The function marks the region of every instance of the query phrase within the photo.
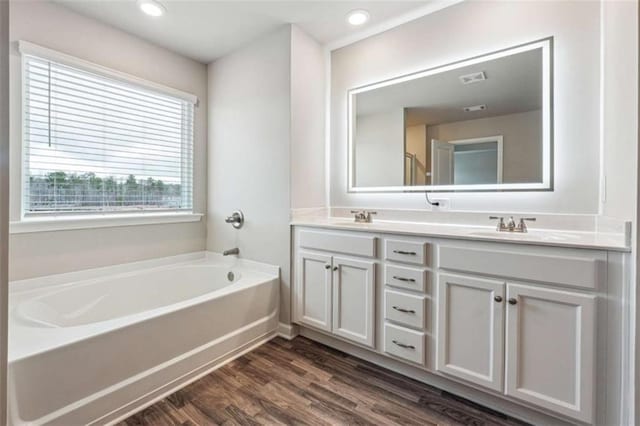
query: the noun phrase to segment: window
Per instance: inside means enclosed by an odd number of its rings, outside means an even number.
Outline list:
[[[81,213],[123,213],[157,211],[192,211],[193,197],[193,141],[194,101],[121,78],[115,74],[93,72],[84,67],[75,67],[66,61],[57,62],[23,52],[23,96],[24,102],[23,125],[23,213],[25,217]]]

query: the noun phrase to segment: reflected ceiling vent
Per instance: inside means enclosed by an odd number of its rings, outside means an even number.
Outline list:
[[[465,85],[480,82],[486,80],[486,76],[484,72],[483,71],[459,76],[461,83]]]
[[[467,112],[482,111],[487,109],[487,107],[485,104],[481,104],[481,105],[468,106],[463,108],[464,111]]]

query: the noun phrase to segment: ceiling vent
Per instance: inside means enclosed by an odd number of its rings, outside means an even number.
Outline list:
[[[484,72],[483,71],[459,76],[461,83],[465,85],[480,82],[486,80],[486,76]]]
[[[478,111],[482,111],[487,109],[487,107],[485,104],[481,104],[481,105],[468,106],[463,108],[465,112],[471,112]]]

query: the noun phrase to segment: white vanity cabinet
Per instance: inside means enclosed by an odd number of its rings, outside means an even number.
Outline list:
[[[514,397],[586,422],[591,422],[594,405],[595,363],[595,295],[533,287],[528,285],[507,284],[506,325],[506,395]]]
[[[326,252],[326,250],[351,250],[355,256],[372,256],[375,252],[375,238],[364,238],[352,235],[333,233],[320,233],[310,231],[300,233],[300,245],[306,248],[297,251],[295,290],[294,295],[294,319],[298,322],[369,347],[374,347],[375,297],[375,263],[371,260],[349,257]]]
[[[374,279],[375,264],[370,261],[357,260],[335,256],[333,260],[332,292],[333,291],[332,305],[333,319],[332,332],[339,336],[370,347],[374,347],[374,325],[375,313],[374,309],[375,295]]]
[[[438,280],[438,322],[437,343],[438,349],[436,369],[441,372],[569,416],[588,422],[592,419],[594,376],[595,295],[553,290],[527,285],[513,284],[498,280],[447,274],[440,274]]]
[[[296,287],[294,304],[296,308],[296,318],[298,322],[327,331],[332,331],[332,259],[330,255],[303,251],[299,251],[297,258],[297,268]]]
[[[510,409],[530,410],[524,418],[536,419],[531,410],[571,423],[606,423],[612,418],[608,392],[619,393],[621,371],[614,361],[621,351],[609,344],[619,336],[621,320],[620,254],[602,250],[422,237],[415,235],[350,231],[295,226],[293,245],[296,258],[293,292],[294,321],[303,327],[302,334],[347,351],[352,347],[355,354],[463,396]],[[356,348],[344,341],[356,343],[369,349]],[[369,359],[362,351],[375,354]]]
[[[442,372],[500,392],[503,390],[504,351],[504,307],[506,286],[504,281],[449,274],[438,274],[438,312],[436,369]]]
[[[436,369],[445,374],[468,381],[584,422],[591,422],[594,412],[596,289],[603,279],[602,270],[607,257],[601,253],[581,250],[559,249],[504,251],[444,244],[439,247],[437,360]],[[485,275],[498,276],[489,279]]]

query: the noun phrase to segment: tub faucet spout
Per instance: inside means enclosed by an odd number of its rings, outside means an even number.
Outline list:
[[[223,256],[234,255],[239,255],[239,248],[234,248],[227,250],[223,251]]]

